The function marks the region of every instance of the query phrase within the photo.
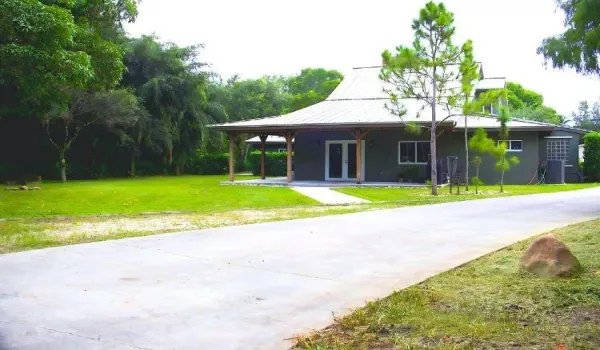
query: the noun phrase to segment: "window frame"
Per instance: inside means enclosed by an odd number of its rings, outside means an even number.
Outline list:
[[[557,138],[548,138],[546,144],[546,161],[551,160],[563,160],[566,167],[570,167],[573,165],[568,163],[569,159],[569,149],[570,144],[569,139],[564,137],[559,137],[561,138],[555,137]],[[564,142],[564,159],[551,158],[550,155],[552,148],[551,143],[554,142]]]
[[[502,142],[506,142],[508,146],[507,148],[507,152],[522,152],[524,148],[524,144],[523,140],[518,140],[514,139],[516,140],[499,140],[497,141],[497,145],[498,145]],[[521,149],[512,149],[512,142],[520,142],[521,144]]]
[[[417,162],[418,156],[418,149],[417,144],[420,143],[425,143],[429,145],[430,145],[430,141],[416,140],[418,141],[398,141],[397,152],[398,152],[397,159],[398,165],[425,165],[428,163],[426,162]],[[402,162],[401,159],[401,144],[414,144],[415,148],[415,162]]]

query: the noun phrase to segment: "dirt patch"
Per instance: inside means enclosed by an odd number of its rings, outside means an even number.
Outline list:
[[[572,308],[565,310],[558,315],[557,314],[557,318],[570,321],[572,324],[577,325],[583,324],[585,323],[600,324],[600,306],[590,306],[588,307],[582,307]]]
[[[77,219],[71,218],[58,218],[46,221],[52,227],[42,232],[45,234],[63,239],[67,239],[74,236],[100,237],[118,234],[123,232],[134,233],[152,233],[181,231],[264,222],[278,220],[291,219],[310,216],[317,216],[321,213],[328,212],[332,214],[358,210],[359,206],[328,206],[326,207],[313,207],[255,210],[240,210],[216,213],[165,213],[161,214],[155,213],[133,216],[119,217],[109,216]]]

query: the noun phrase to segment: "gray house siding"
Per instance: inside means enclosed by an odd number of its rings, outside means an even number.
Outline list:
[[[565,182],[579,182],[579,169],[578,165],[579,155],[579,146],[581,135],[578,133],[565,130],[554,130],[556,131],[540,133],[540,138],[539,159],[543,161],[547,161],[547,146],[549,138],[546,137],[559,136],[571,137],[568,140],[568,151],[565,172]]]
[[[509,171],[505,172],[504,179],[504,184],[524,184],[529,183],[536,172],[538,162],[539,144],[538,132],[532,131],[523,132],[515,131],[510,133],[509,140],[521,140],[523,143],[523,148],[521,152],[508,152],[508,156],[514,156],[518,157],[520,161],[518,165],[513,165]],[[459,156],[459,165],[464,167],[464,135],[463,131],[458,131],[441,135],[438,141],[438,153],[439,157],[454,156]],[[495,168],[496,159],[485,153],[482,157],[482,164],[480,167],[480,178],[486,184],[496,184],[500,182],[501,175]],[[470,163],[469,172],[470,177],[475,176],[475,167]],[[492,138],[498,140],[498,133],[489,131],[488,135]],[[478,153],[470,151],[470,159]],[[473,136],[470,131],[468,137]]]
[[[428,141],[428,135],[426,131],[420,135],[416,135],[400,130],[382,130],[370,132],[365,138],[365,181],[372,182],[396,182],[399,173],[405,173],[409,167],[417,167],[421,179],[425,179],[426,165],[398,165],[398,141]],[[295,139],[294,166],[294,176],[296,180],[325,180],[325,146],[327,140],[354,140],[348,132],[300,132]],[[523,150],[519,152],[510,152],[519,158],[521,162],[505,174],[505,184],[524,184],[530,181],[537,168],[539,152],[539,139],[538,132],[511,132],[511,140],[523,140]],[[461,131],[444,133],[437,139],[438,158],[449,156],[459,156],[459,164],[464,165],[464,136]],[[486,184],[494,184],[499,182],[500,174],[494,170],[495,160],[486,154],[480,170],[480,176]],[[470,171],[471,177],[476,172],[472,165]],[[491,137],[496,137],[496,133],[491,133]]]

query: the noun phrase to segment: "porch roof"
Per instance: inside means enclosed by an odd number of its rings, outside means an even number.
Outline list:
[[[430,109],[417,100],[405,99],[401,101],[406,110],[406,114],[401,118],[391,113],[386,106],[390,101],[383,89],[385,84],[378,78],[381,67],[361,67],[352,70],[326,100],[302,109],[284,115],[213,125],[209,126],[217,130],[252,133],[281,133],[286,131],[313,130],[324,130],[366,128],[372,129],[401,128],[410,122],[426,126],[431,124],[431,114]],[[579,130],[550,124],[515,118],[509,122],[509,128],[514,129],[537,131],[542,130],[568,129],[579,133]],[[439,108],[437,120],[442,120],[447,117],[441,126],[464,130],[465,118],[459,111],[451,111],[452,116],[448,118],[448,112]],[[469,129],[473,128],[498,129],[500,125],[495,117],[467,116],[467,125]],[[477,84],[477,88],[482,89],[504,87],[504,78],[481,79]]]

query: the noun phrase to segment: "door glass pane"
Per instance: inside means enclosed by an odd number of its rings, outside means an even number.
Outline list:
[[[334,144],[329,144],[329,178],[342,178],[342,144],[332,143]]]
[[[348,163],[348,168],[347,172],[348,174],[348,178],[356,178],[356,163],[357,165],[356,158],[356,144],[349,143],[348,146],[348,155],[347,153],[348,160],[347,165]]]

